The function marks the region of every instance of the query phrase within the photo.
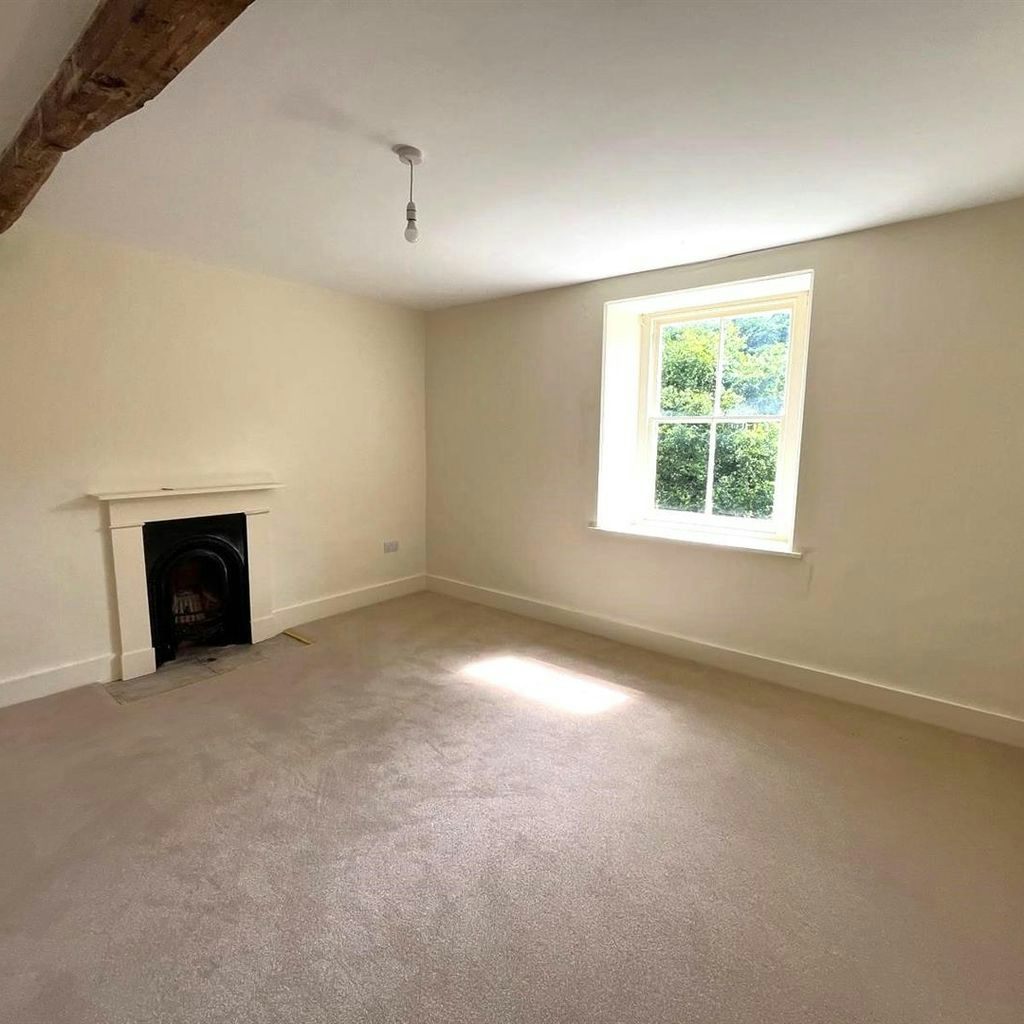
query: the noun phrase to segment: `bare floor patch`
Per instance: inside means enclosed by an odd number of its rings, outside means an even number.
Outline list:
[[[161,694],[253,664],[293,653],[312,642],[296,634],[282,633],[256,644],[213,647],[194,647],[180,653],[177,659],[162,666],[154,673],[128,680],[118,680],[104,685],[104,689],[118,703],[125,704]]]

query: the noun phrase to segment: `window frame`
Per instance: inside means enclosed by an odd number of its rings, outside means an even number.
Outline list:
[[[716,535],[730,547],[743,540],[782,545],[792,551],[796,504],[809,327],[810,289],[763,297],[711,303],[640,314],[639,390],[634,483],[636,498],[633,520],[640,532],[715,542]],[[660,404],[662,346],[660,333],[665,325],[778,311],[791,312],[789,347],[782,411],[777,415],[723,415],[719,407],[724,356],[721,337],[716,362],[716,380],[712,412],[705,416],[663,416]],[[655,495],[658,430],[661,424],[672,423],[711,424],[706,503],[713,496],[714,440],[718,423],[778,422],[780,428],[772,517],[762,520],[739,516],[727,516],[707,511],[693,512],[657,508]]]

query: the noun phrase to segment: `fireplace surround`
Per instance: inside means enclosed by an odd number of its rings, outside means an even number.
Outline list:
[[[270,494],[283,485],[270,482],[96,493],[92,495],[107,507],[113,560],[120,645],[121,678],[128,679],[152,672],[184,642],[258,642],[275,634],[271,569]]]

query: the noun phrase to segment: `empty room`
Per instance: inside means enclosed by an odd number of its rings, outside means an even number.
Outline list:
[[[4,0],[0,5],[0,1022],[19,1024],[1016,1024],[1024,1020],[1024,540],[1024,327],[1024,0]]]

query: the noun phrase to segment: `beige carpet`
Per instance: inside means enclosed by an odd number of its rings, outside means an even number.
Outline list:
[[[526,1024],[726,1024],[730,1022],[926,1024],[1020,1024],[1024,1004],[1024,752],[742,679],[439,596],[421,594],[306,627],[316,645],[122,707],[97,685],[0,711],[0,1019],[7,1024],[263,1024],[522,1022]]]

